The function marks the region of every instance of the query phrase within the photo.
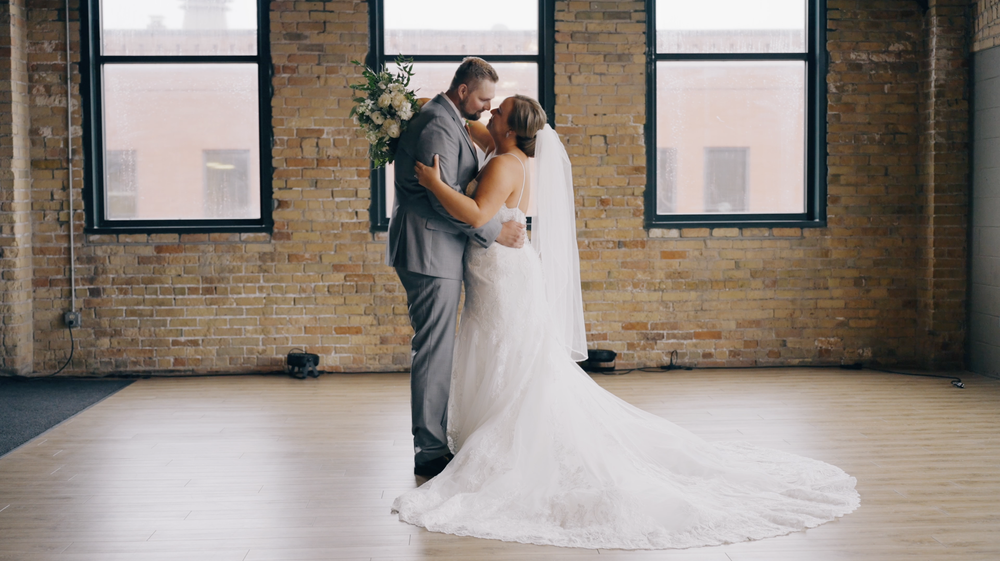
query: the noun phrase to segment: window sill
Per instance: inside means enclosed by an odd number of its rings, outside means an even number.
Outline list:
[[[260,222],[259,218],[251,221],[221,221],[213,223],[209,221],[165,221],[159,222],[145,221],[141,223],[118,223],[111,225],[91,226],[85,227],[85,234],[89,235],[104,236],[129,235],[149,235],[172,234],[176,235],[199,234],[223,234],[230,235],[253,234],[261,233],[269,235],[273,232],[273,224]]]
[[[273,242],[271,234],[266,232],[252,233],[153,233],[149,232],[135,233],[105,233],[87,232],[85,236],[85,245],[109,245],[132,244],[136,245],[157,244],[194,244],[201,243],[205,244],[238,243],[269,243]]]
[[[734,217],[730,216],[719,220],[706,220],[705,217],[691,216],[668,221],[662,220],[646,220],[646,228],[651,232],[650,237],[683,237],[685,236],[652,235],[653,230],[671,231],[682,230],[701,230],[707,232],[721,230],[757,230],[761,231],[776,230],[822,228],[827,227],[826,220],[813,220],[794,218],[785,220],[771,216],[763,217]],[[701,237],[709,237],[709,234],[705,234]]]
[[[673,228],[652,227],[648,228],[648,237],[655,239],[684,238],[800,238],[805,236],[805,227],[791,227],[786,225],[779,227],[729,227]]]

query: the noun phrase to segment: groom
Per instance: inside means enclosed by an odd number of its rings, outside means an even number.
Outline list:
[[[522,247],[525,239],[524,227],[516,222],[498,223],[496,219],[477,229],[453,218],[432,194],[418,183],[414,170],[416,161],[432,166],[434,155],[438,155],[442,181],[462,193],[479,171],[479,161],[463,120],[478,120],[482,112],[490,109],[498,77],[492,66],[482,59],[469,56],[459,67],[448,90],[425,104],[400,138],[395,158],[395,200],[389,226],[387,263],[395,268],[406,292],[410,321],[415,333],[411,345],[411,407],[415,457],[414,474],[430,478],[440,473],[451,459],[446,436],[447,414],[457,316],[463,273],[463,258],[466,242],[470,239],[484,247],[496,242],[509,247]]]

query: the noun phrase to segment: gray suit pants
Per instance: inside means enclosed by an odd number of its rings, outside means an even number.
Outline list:
[[[422,464],[448,453],[446,430],[458,307],[461,293],[461,280],[434,277],[412,272],[401,268],[395,269],[406,291],[410,321],[415,333],[411,345],[411,397],[412,431],[414,439],[415,463]]]

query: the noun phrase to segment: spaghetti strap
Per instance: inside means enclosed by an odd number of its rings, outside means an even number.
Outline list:
[[[517,202],[514,208],[519,208],[520,203],[523,197],[525,185],[526,185],[526,166],[518,157],[511,153],[505,153],[499,155],[509,155],[515,158],[522,167],[522,188]]]

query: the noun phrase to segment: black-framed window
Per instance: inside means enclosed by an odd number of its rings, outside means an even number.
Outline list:
[[[554,125],[554,0],[508,0],[501,11],[490,5],[456,1],[444,2],[440,9],[428,10],[426,4],[409,0],[373,0],[369,3],[370,19],[370,49],[366,63],[370,68],[394,67],[393,61],[400,55],[414,60],[414,76],[411,82],[419,97],[433,97],[447,89],[458,65],[466,56],[479,56],[493,65],[501,80],[497,83],[495,104],[516,93],[536,97],[547,112],[550,124]],[[372,172],[370,219],[372,231],[386,231],[392,210],[394,167],[390,165]],[[483,121],[488,120],[489,114],[484,112]]]
[[[648,64],[646,140],[647,144],[647,181],[645,214],[647,227],[808,227],[825,225],[826,171],[826,93],[825,0],[769,0],[763,3],[740,0],[646,0]]]
[[[84,195],[88,231],[98,233],[270,232],[272,228],[271,109],[271,73],[267,0],[82,0],[82,91],[85,111],[84,148],[86,161]]]

